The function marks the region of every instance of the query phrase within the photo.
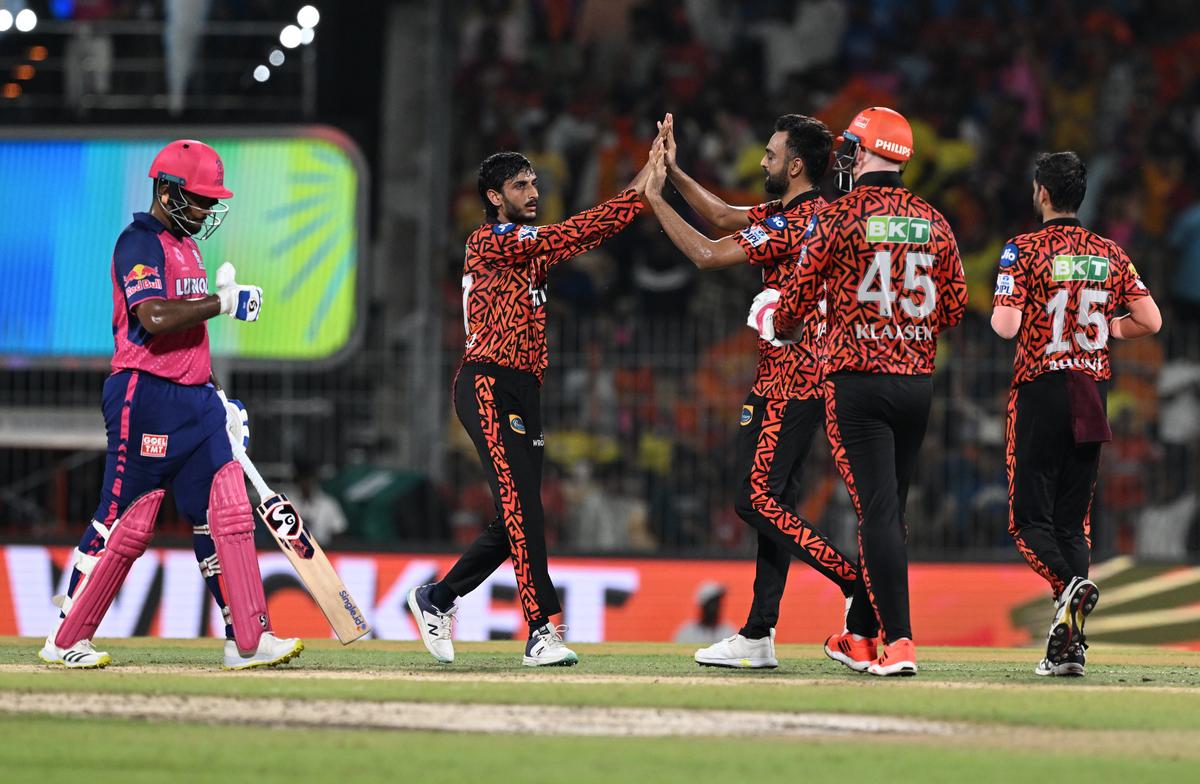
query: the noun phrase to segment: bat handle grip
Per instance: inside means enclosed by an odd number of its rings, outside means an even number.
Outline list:
[[[243,449],[234,450],[234,457],[239,462],[243,469],[245,474],[251,481],[260,497],[260,502],[265,501],[274,494],[269,487],[247,454]]]

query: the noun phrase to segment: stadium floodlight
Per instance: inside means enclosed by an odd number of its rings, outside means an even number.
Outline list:
[[[273,49],[269,54],[268,58],[270,65],[277,67],[281,66],[285,61],[285,55],[280,49]]]
[[[13,25],[14,20],[12,13],[6,9],[0,9],[0,32],[7,32]]]
[[[305,5],[297,12],[297,20],[300,26],[305,29],[311,29],[316,27],[320,20],[320,14],[317,8],[311,5]]]
[[[290,49],[295,48],[300,45],[302,37],[301,29],[295,25],[289,24],[281,30],[279,38],[281,44],[286,48]]]
[[[304,28],[301,32],[301,44],[306,45],[310,44],[315,39],[315,31],[311,28]]]
[[[32,10],[27,8],[18,12],[15,17],[15,25],[17,30],[21,32],[27,32],[31,31],[36,27],[38,19],[36,13]]]
[[[261,83],[267,81],[270,77],[270,69],[265,65],[260,64],[254,69],[253,76],[256,81]]]

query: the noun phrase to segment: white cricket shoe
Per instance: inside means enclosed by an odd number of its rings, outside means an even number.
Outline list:
[[[565,645],[562,634],[568,628],[548,623],[532,632],[528,640],[522,664],[530,667],[545,666],[572,666],[580,662],[577,654]]]
[[[724,639],[708,647],[696,651],[694,659],[699,665],[733,668],[765,668],[772,669],[778,667],[778,661],[775,655],[774,644],[774,628],[769,636],[759,639],[749,639],[739,633]]]
[[[257,651],[248,655],[242,655],[233,640],[225,640],[223,663],[223,670],[240,670],[267,666],[272,667],[286,662],[300,655],[304,648],[302,640],[295,638],[279,638],[270,632],[265,632],[261,635]]]
[[[68,648],[59,648],[54,641],[54,633],[46,638],[44,646],[39,652],[39,658],[48,664],[54,664],[76,669],[85,669],[102,668],[111,663],[112,659],[107,652],[97,651],[93,646],[90,640],[81,640]]]
[[[438,609],[428,597],[432,584],[412,588],[407,597],[407,603],[425,646],[430,654],[440,663],[453,663],[455,654],[451,635],[454,617],[457,610],[457,604],[444,612]]]

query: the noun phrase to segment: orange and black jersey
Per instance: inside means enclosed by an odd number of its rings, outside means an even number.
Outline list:
[[[464,362],[492,363],[534,374],[541,380],[548,362],[545,330],[546,274],[555,265],[591,249],[628,226],[642,209],[640,197],[632,190],[626,190],[614,198],[559,223],[545,226],[519,225],[510,223],[485,224],[474,231],[467,240],[462,284],[464,325],[466,336]]]
[[[933,373],[938,333],[959,323],[965,311],[967,292],[960,254],[953,234],[942,214],[906,189],[897,173],[875,172],[862,175],[851,192],[812,216],[796,268],[782,294],[775,318],[776,334],[790,335],[818,301],[828,295],[825,373],[845,371],[908,375]]]
[[[792,271],[795,259],[802,246],[810,215],[827,204],[817,191],[813,190],[798,196],[786,205],[777,200],[753,207],[747,212],[752,225],[732,236],[744,250],[751,264],[762,268],[763,288],[781,289]],[[825,325],[823,316],[815,304],[794,342],[777,345],[761,339],[757,340],[759,357],[755,382],[751,393],[768,399],[781,400],[820,397],[822,393],[822,360],[821,353]]]
[[[1014,366],[1013,386],[1029,381],[1044,373],[1067,369],[1078,370],[1099,381],[1111,378],[1108,346],[1110,321],[1119,307],[1150,294],[1125,252],[1115,243],[1082,227],[1077,220],[1065,218],[1048,221],[1038,230],[1011,238],[1002,251],[993,304],[1020,308],[1022,315]]]

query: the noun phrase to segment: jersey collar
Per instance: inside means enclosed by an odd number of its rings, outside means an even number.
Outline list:
[[[1076,218],[1064,217],[1062,218],[1057,218],[1046,221],[1043,224],[1043,228],[1054,226],[1081,227],[1081,222]]]
[[[855,179],[855,186],[891,187],[904,188],[901,176],[899,172],[886,171],[876,171],[864,174]]]
[[[783,211],[790,211],[803,202],[817,198],[821,196],[821,191],[817,188],[813,188],[803,192],[783,206]]]
[[[133,215],[133,222],[143,228],[151,230],[157,233],[161,233],[168,228],[149,212],[138,212]]]

